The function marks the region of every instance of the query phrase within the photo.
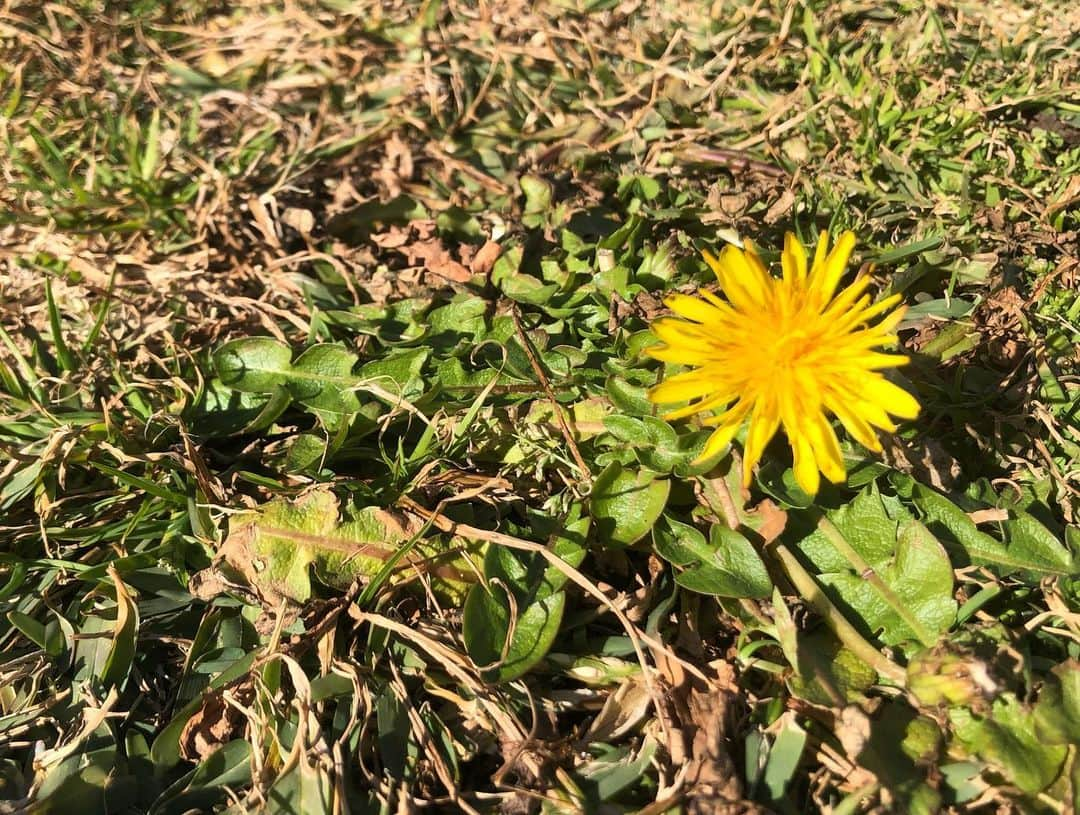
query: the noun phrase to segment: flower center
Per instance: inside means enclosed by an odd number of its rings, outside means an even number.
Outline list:
[[[782,327],[772,341],[768,356],[774,373],[779,374],[789,373],[803,362],[808,353],[816,347],[818,338],[809,332],[789,327]]]

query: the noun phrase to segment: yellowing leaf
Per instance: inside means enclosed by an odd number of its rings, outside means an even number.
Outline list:
[[[302,604],[312,595],[311,579],[312,569],[322,583],[344,590],[356,579],[370,579],[380,572],[384,564],[412,540],[413,531],[391,512],[375,507],[364,507],[340,517],[338,497],[327,487],[318,487],[293,500],[276,498],[258,509],[233,516],[228,536],[220,551],[221,557],[256,589],[271,605],[285,598]],[[473,580],[473,570],[463,543],[457,540],[448,542],[442,536],[417,540],[396,565],[391,582],[399,583],[427,575],[434,590],[448,597],[458,597]]]

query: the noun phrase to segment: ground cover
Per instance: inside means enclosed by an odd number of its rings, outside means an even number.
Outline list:
[[[10,1],[0,11],[0,779],[3,812],[904,812],[1066,813],[1078,806],[1080,695],[1078,248],[1080,221],[1080,17],[1070,4],[596,3],[52,3]],[[922,405],[872,452],[840,432],[845,478],[808,495],[782,434],[768,445],[747,487],[741,475],[747,428],[704,463],[697,460],[712,431],[698,416],[667,421],[647,393],[680,368],[649,355],[671,294],[722,293],[703,253],[753,243],[778,276],[787,231],[809,247],[851,229],[857,240],[843,284],[865,275],[874,300],[899,295],[907,305],[895,349],[912,360],[890,376]]]

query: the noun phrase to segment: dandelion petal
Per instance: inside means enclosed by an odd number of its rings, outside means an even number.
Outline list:
[[[749,241],[746,250],[726,246],[719,258],[704,254],[723,290],[724,300],[704,291],[699,299],[675,293],[666,302],[680,319],[665,318],[653,323],[653,331],[663,344],[647,349],[655,358],[695,369],[669,377],[650,391],[650,399],[659,403],[691,402],[667,414],[672,419],[723,409],[701,423],[716,428],[706,443],[699,462],[723,452],[749,417],[743,457],[743,481],[749,483],[756,465],[781,424],[793,452],[795,479],[807,493],[816,494],[822,477],[837,484],[846,476],[839,440],[829,420],[830,413],[857,442],[876,452],[882,447],[875,431],[895,432],[893,417],[912,420],[919,412],[918,400],[877,371],[908,363],[907,356],[879,351],[896,343],[893,333],[904,314],[897,295],[874,304],[866,292],[872,281],[866,277],[839,289],[856,238],[846,231],[830,250],[826,233],[821,234],[808,271],[806,250],[794,235],[787,234],[781,256],[782,278],[772,277]]]

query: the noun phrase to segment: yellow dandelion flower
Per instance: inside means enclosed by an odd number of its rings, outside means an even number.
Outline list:
[[[898,294],[873,304],[865,292],[871,280],[864,276],[836,294],[855,240],[852,232],[843,233],[831,251],[823,231],[808,271],[807,252],[794,235],[787,233],[782,258],[782,278],[772,277],[751,245],[744,251],[728,245],[718,259],[706,252],[705,258],[716,274],[727,301],[703,290],[698,298],[674,293],[664,302],[682,319],[662,318],[651,326],[662,344],[648,349],[653,358],[694,368],[668,378],[650,391],[650,400],[659,403],[691,402],[665,415],[669,420],[707,411],[723,411],[703,420],[715,428],[698,461],[707,459],[725,448],[748,418],[749,424],[743,454],[743,480],[748,486],[753,468],[781,424],[793,451],[795,480],[810,495],[817,493],[821,474],[836,484],[846,475],[838,439],[827,417],[834,414],[855,440],[875,452],[882,449],[874,428],[892,433],[897,429],[890,416],[911,420],[919,413],[919,404],[909,393],[885,379],[879,371],[908,363],[908,357],[873,350],[896,342],[893,332],[905,313]]]

